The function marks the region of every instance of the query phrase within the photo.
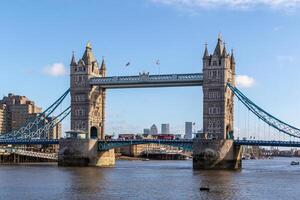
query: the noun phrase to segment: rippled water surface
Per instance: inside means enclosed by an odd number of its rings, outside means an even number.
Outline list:
[[[138,200],[147,199],[170,199],[174,200],[179,199],[271,199],[300,199],[300,166],[290,166],[291,158],[279,158],[271,160],[251,160],[243,162],[243,169],[240,171],[192,171],[192,161],[117,161],[115,168],[61,168],[51,164],[31,165],[13,165],[0,166],[0,199],[100,199],[134,199]],[[211,188],[210,192],[200,191],[200,186],[207,186]]]

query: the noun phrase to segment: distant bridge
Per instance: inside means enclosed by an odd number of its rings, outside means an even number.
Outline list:
[[[58,154],[56,153],[48,153],[38,152],[30,151],[19,149],[14,149],[13,148],[12,153],[14,153],[18,155],[27,156],[32,157],[41,158],[57,161],[58,159]]]

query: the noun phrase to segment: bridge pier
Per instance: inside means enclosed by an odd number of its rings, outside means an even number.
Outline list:
[[[80,166],[84,167],[86,166],[109,167],[114,166],[115,160],[114,149],[98,152],[97,139],[63,139],[59,142],[60,147],[58,159],[58,166]]]
[[[194,139],[193,144],[193,168],[196,169],[217,169],[215,170],[222,169],[240,169],[242,164],[241,161],[241,146],[234,144],[233,140],[219,139]]]

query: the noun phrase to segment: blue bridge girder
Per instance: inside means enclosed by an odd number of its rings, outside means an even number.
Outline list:
[[[273,140],[271,141],[263,140],[236,140],[233,142],[237,145],[252,146],[267,146],[284,147],[300,147],[300,142],[298,141],[277,141]]]
[[[115,140],[98,140],[98,149],[99,151],[103,151],[111,149],[120,147],[127,146],[142,144],[156,144],[167,145],[182,148],[182,149],[192,151],[193,140],[186,139],[178,140],[169,140],[149,139],[141,139],[123,140],[117,139]]]
[[[112,89],[131,88],[164,87],[169,87],[192,86],[202,86],[203,80],[203,73],[176,74],[171,74],[153,75],[149,75],[149,73],[142,73],[137,76],[123,76],[101,77],[94,77],[89,80],[89,85],[97,85],[103,88]]]
[[[0,145],[46,145],[59,144],[59,139],[7,139],[3,140],[0,140]]]
[[[185,150],[192,150],[193,146],[193,139],[169,140],[147,139],[120,140],[116,139],[117,140],[98,140],[98,150],[103,151],[115,148],[126,146],[142,144],[159,144],[172,146],[181,148]],[[288,147],[300,147],[300,141],[279,141],[271,140],[273,141],[263,140],[234,140],[234,144],[238,145],[251,146],[265,146]],[[10,145],[8,144],[15,145],[46,145],[59,144],[59,139],[24,139],[20,140],[0,140],[0,145]]]

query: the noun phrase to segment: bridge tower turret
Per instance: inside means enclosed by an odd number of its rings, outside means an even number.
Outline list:
[[[100,69],[97,61],[94,56],[91,45],[90,43],[87,43],[85,51],[81,59],[77,63],[74,54],[73,54],[70,66],[71,98],[71,129],[73,130],[87,133],[87,138],[95,139],[100,138],[104,138],[104,130],[103,126],[104,118],[103,114],[104,106],[104,101],[105,91],[101,90],[98,86],[89,86],[89,78],[97,76],[105,76],[105,71],[107,70]]]
[[[230,89],[225,86],[229,83],[235,86],[235,65],[233,53],[230,56],[227,52],[226,48],[225,43],[223,43],[220,34],[213,54],[209,55],[206,45],[203,60],[203,75],[204,73],[203,82],[203,130],[207,138],[212,139],[233,139],[233,94]]]

